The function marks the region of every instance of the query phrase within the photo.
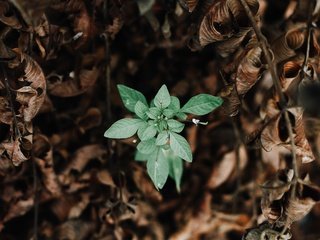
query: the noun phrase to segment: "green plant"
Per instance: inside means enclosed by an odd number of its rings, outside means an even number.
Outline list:
[[[154,184],[157,189],[162,189],[169,175],[175,181],[177,190],[180,191],[180,186],[183,169],[183,164],[182,159],[188,162],[192,162],[192,153],[189,145],[186,139],[180,135],[185,126],[184,122],[187,118],[186,114],[201,115],[208,114],[222,104],[222,98],[206,94],[200,94],[193,97],[181,108],[179,98],[170,95],[165,84],[159,90],[149,106],[145,97],[142,93],[126,86],[122,85],[118,85],[118,89],[122,100],[126,108],[135,114],[134,118],[125,118],[117,121],[105,132],[104,136],[108,138],[119,139],[128,138],[132,136],[136,133],[140,140],[137,146],[137,151],[135,156],[135,160],[140,161],[147,161],[147,171]],[[196,119],[191,119],[194,124],[205,124]]]

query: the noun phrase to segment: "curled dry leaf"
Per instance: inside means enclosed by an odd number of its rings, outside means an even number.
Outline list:
[[[262,192],[263,192],[261,200],[261,204],[262,212],[267,219],[272,223],[273,223],[280,218],[283,211],[283,204],[281,200],[286,192],[290,189],[290,183],[293,177],[293,169],[283,170],[278,171],[276,175],[262,185]]]
[[[293,187],[291,181],[293,177],[293,170],[291,169],[289,170],[279,170],[275,177],[263,184],[262,188],[263,192],[261,202],[261,206],[263,214],[267,218],[270,223],[276,223],[280,227],[284,226],[287,222],[290,226],[293,222],[300,220],[309,213],[312,208],[316,202],[320,201],[320,189],[306,180],[297,183],[295,198],[291,198],[291,193],[290,189]]]
[[[296,61],[287,61],[283,66],[281,75],[280,76],[280,80],[283,91],[284,91],[288,90],[289,86],[294,82],[296,82],[297,77],[298,78],[300,79],[299,73],[300,75],[301,67],[300,62]]]
[[[5,152],[12,161],[13,165],[18,166],[23,162],[28,160],[30,157],[30,152],[24,150],[24,146],[30,145],[32,144],[28,139],[23,137],[18,137],[20,138],[17,138],[13,141],[5,141],[1,143],[2,146],[5,150]]]
[[[36,61],[29,56],[25,54],[20,52],[18,49],[14,49],[18,57],[19,61],[22,65],[24,69],[23,81],[28,85],[18,89],[16,91],[17,96],[16,99],[21,105],[19,111],[23,115],[24,121],[29,122],[33,119],[38,112],[42,105],[44,101],[46,94],[46,80],[41,68]]]
[[[240,63],[235,74],[235,79],[237,91],[239,95],[243,95],[247,93],[251,87],[255,85],[255,84],[259,79],[261,75],[262,71],[261,72],[262,68],[261,58],[262,50],[257,44],[253,43],[248,46]]]
[[[249,33],[251,29],[252,28],[241,28],[239,32],[233,35],[232,37],[221,42],[217,42],[215,45],[215,48],[216,50],[222,57],[226,57],[235,52],[239,47],[243,41],[247,36]]]
[[[59,79],[58,81],[54,82],[52,81],[53,75],[48,77],[49,78],[48,89],[49,93],[52,95],[60,97],[71,97],[79,95],[85,92],[94,85],[98,77],[99,73],[99,72],[98,68],[94,67],[91,69],[84,69],[80,70],[80,72],[79,76],[75,77],[67,77],[64,79]],[[77,77],[79,82],[78,84],[77,79]]]
[[[247,20],[247,16],[239,0],[227,0],[227,3],[230,10],[233,16],[241,27],[248,27],[249,25],[251,26]],[[258,13],[259,7],[259,2],[256,0],[246,0],[247,3],[251,11],[254,16]]]
[[[51,145],[47,137],[43,135],[39,134],[38,134],[34,136],[33,152],[34,158],[34,159],[39,167],[42,174],[42,180],[47,190],[52,194],[58,197],[61,193],[61,187],[54,169],[53,154]]]
[[[230,12],[226,1],[218,0],[212,5],[209,11],[205,16],[202,21],[200,25],[199,34],[199,42],[202,47],[210,43],[224,40],[228,38],[233,34],[232,21],[230,16]]]
[[[274,98],[267,101],[267,105],[265,111],[265,121],[269,123],[264,127],[261,133],[261,143],[264,149],[270,152],[274,146],[278,145],[286,148],[291,150],[291,145],[289,139],[289,135],[286,126],[285,122],[284,115],[280,113],[279,107],[277,102]],[[296,152],[297,156],[301,157],[303,163],[307,163],[313,161],[315,158],[305,134],[303,122],[303,108],[299,107],[288,108],[288,113],[291,119],[294,132],[294,143],[296,147]]]
[[[6,25],[14,29],[21,29],[22,27],[22,25],[18,19],[18,18],[14,13],[14,11],[12,11],[11,7],[8,2],[4,1],[0,1],[0,21]]]
[[[199,34],[199,42],[202,47],[210,43],[226,40],[236,34],[238,39],[244,38],[238,33],[246,34],[246,29],[248,28],[247,17],[239,1],[233,0],[221,1],[223,0],[218,0],[213,3],[208,12],[204,17],[200,25]],[[252,11],[254,16],[256,15],[259,8],[259,3],[255,0],[248,0],[247,2],[249,6]]]
[[[292,222],[298,221],[300,220],[308,214],[316,203],[320,201],[320,188],[317,186],[309,182],[305,182],[303,183],[298,183],[297,190],[297,195],[294,199],[290,198],[288,201],[287,206],[285,209],[284,216],[286,216],[287,221]]]
[[[275,63],[279,63],[280,62],[296,55],[296,51],[300,48],[301,48],[306,38],[306,28],[305,26],[295,27],[286,32],[285,34],[274,41],[271,47],[274,54],[274,59]]]

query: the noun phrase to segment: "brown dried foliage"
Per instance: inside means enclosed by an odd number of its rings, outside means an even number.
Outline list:
[[[296,239],[317,239],[320,233],[316,224],[320,217],[318,203],[320,199],[319,185],[320,127],[318,103],[320,99],[319,68],[320,51],[319,6],[315,9],[314,1],[268,1],[246,0],[257,26],[266,34],[266,44],[276,68],[278,80],[286,101],[284,106],[280,104],[279,95],[275,92],[268,73],[270,67],[262,50],[261,41],[255,34],[252,23],[239,0],[220,0],[138,1],[149,6],[144,16],[139,15],[137,1],[45,0],[41,1],[1,0],[0,5],[0,177],[0,239],[69,239],[173,239],[240,239],[251,240],[266,237],[270,239],[290,239],[290,232],[280,233],[284,225],[292,229]],[[116,89],[118,83],[130,85],[150,97],[165,82],[173,94],[181,98],[181,105],[187,97],[200,93],[219,94],[224,100],[223,109],[201,118],[209,122],[208,126],[187,126],[186,135],[194,154],[194,163],[185,165],[180,194],[175,193],[172,181],[160,192],[156,190],[147,175],[143,163],[133,161],[134,137],[125,141],[107,141],[102,137],[106,127],[126,114]],[[292,161],[293,149],[296,153],[300,178],[293,178]],[[294,140],[291,144],[284,117],[285,110],[289,115]],[[188,38],[190,47],[201,52],[193,53],[185,47]],[[303,228],[297,222],[305,217]]]

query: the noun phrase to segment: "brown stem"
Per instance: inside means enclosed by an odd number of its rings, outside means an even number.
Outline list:
[[[275,89],[279,97],[279,101],[281,109],[284,110],[285,121],[289,136],[291,144],[292,158],[292,164],[294,172],[294,176],[292,181],[292,185],[290,198],[292,199],[295,198],[297,181],[299,178],[298,167],[296,155],[296,149],[292,127],[286,107],[286,103],[284,95],[281,89],[281,85],[278,78],[275,65],[271,59],[270,52],[267,46],[267,41],[266,39],[258,27],[249,7],[245,0],[239,0],[241,3],[251,23],[256,35],[258,41],[267,61],[268,66],[271,74]],[[287,230],[290,224],[288,220],[287,220],[284,228],[282,234]]]

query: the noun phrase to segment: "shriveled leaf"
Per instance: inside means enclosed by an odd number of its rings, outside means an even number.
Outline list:
[[[25,86],[17,90],[17,98],[16,100],[22,104],[20,111],[22,112],[24,120],[27,122],[29,122],[33,119],[40,109],[44,101],[46,94],[46,79],[42,70],[38,63],[29,56],[25,54],[20,52],[18,49],[14,49],[15,53],[19,56],[19,60],[24,68],[24,75],[23,77],[24,81],[28,83],[28,86]]]
[[[140,119],[137,119],[125,118],[120,120],[119,120],[113,124],[111,126],[105,133],[104,136],[108,138],[112,138],[117,139],[127,138],[133,136],[137,131],[141,125],[143,125],[144,122]]]
[[[62,97],[72,97],[80,95],[84,93],[90,89],[96,82],[98,78],[99,74],[99,70],[97,67],[93,67],[89,69],[81,69],[79,75],[76,77],[73,76],[75,72],[70,72],[68,75],[60,76],[56,74],[53,74],[47,77],[48,79],[48,89],[49,93],[55,96]]]

